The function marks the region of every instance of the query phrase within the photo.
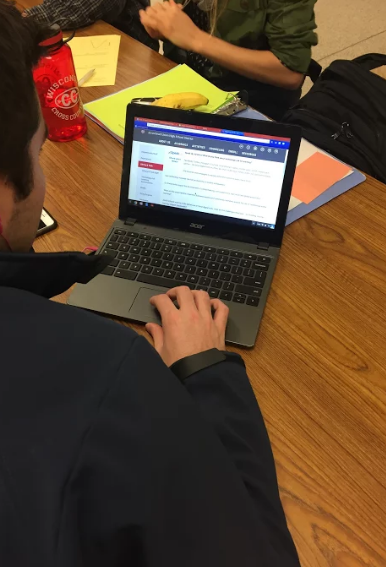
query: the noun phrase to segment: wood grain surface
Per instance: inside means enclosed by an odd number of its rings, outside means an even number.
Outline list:
[[[386,297],[386,187],[371,179],[286,228],[281,256],[255,349],[241,352],[246,361],[250,378],[267,423],[276,460],[281,494],[289,525],[297,546],[303,567],[386,567],[386,349],[385,341]],[[35,247],[37,251],[80,250],[89,245],[98,245],[117,214],[123,146],[90,121],[86,138],[76,142],[64,144],[46,143],[42,154],[42,163],[47,176],[46,206],[59,223],[59,229],[38,239]],[[80,89],[85,102],[149,78],[172,67],[172,63],[126,36],[122,36],[116,86]],[[108,24],[98,23],[78,35],[116,33]],[[145,334],[142,326],[132,325],[138,332]],[[64,302],[68,293],[56,299]]]

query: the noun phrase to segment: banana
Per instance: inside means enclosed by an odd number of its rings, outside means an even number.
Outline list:
[[[182,109],[186,110],[193,109],[197,107],[207,105],[209,101],[206,97],[198,93],[193,93],[190,92],[186,93],[176,93],[167,95],[153,102],[152,105],[164,107],[169,108]]]

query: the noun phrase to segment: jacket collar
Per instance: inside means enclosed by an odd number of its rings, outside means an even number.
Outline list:
[[[0,286],[11,287],[28,291],[47,298],[52,297],[64,292],[75,283],[87,283],[103,270],[109,262],[109,258],[101,255],[88,255],[76,252],[48,253],[36,253],[32,251],[28,253],[0,253]]]

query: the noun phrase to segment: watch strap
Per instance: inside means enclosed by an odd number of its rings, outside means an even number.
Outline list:
[[[195,373],[214,365],[222,362],[229,361],[235,362],[241,365],[245,368],[244,362],[240,355],[234,353],[230,353],[213,348],[193,355],[182,358],[171,365],[170,368],[175,375],[183,382],[190,376]]]

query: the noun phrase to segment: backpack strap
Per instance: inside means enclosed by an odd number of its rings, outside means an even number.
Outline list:
[[[374,53],[369,53],[353,59],[354,63],[358,64],[369,71],[377,68],[386,65],[386,54]]]
[[[313,59],[311,59],[311,61],[307,71],[306,75],[310,77],[313,83],[315,83],[319,77],[321,73],[322,69],[322,67],[318,62]]]

